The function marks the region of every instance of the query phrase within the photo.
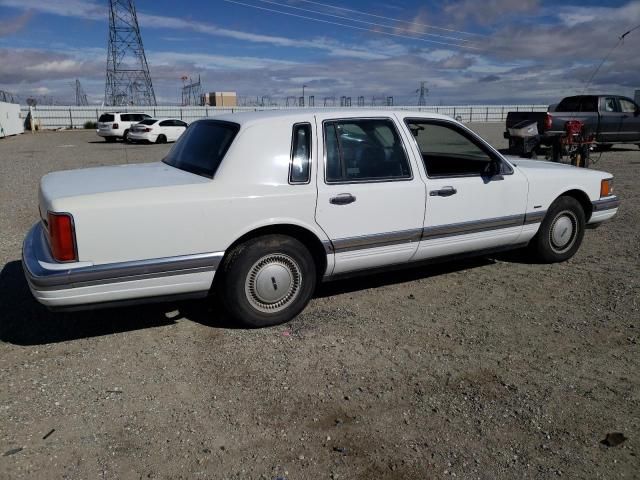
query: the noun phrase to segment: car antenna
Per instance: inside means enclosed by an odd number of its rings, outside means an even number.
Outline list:
[[[634,31],[640,28],[640,24],[630,29],[618,37],[618,42],[616,43],[602,60],[589,79],[586,83],[583,92],[585,94],[591,83],[604,64],[608,59],[613,52],[624,42],[625,37]]]

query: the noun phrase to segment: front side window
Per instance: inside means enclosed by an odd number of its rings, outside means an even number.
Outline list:
[[[621,98],[620,97],[619,101],[621,109],[622,112],[627,113],[634,113],[637,109],[636,104],[631,101],[627,99]]]
[[[411,179],[411,170],[400,138],[392,121],[388,119],[350,119],[344,120],[328,121],[324,123],[326,162],[326,181],[330,183]]]
[[[207,177],[212,178],[239,130],[239,125],[231,122],[212,120],[200,120],[192,124],[180,137],[163,160],[163,162],[176,168]]]
[[[291,153],[291,159],[289,175],[289,183],[298,184],[310,182],[311,139],[311,125],[308,123],[294,125],[293,129]]]
[[[420,151],[429,177],[473,176],[489,174],[493,160],[492,156],[467,133],[452,126],[431,121],[421,120],[405,120],[415,140]]]

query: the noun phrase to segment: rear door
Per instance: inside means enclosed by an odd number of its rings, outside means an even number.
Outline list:
[[[621,96],[618,100],[620,105],[621,115],[619,130],[619,137],[620,141],[629,142],[640,142],[640,115],[638,115],[638,106],[630,99]]]
[[[173,120],[164,120],[159,123],[159,133],[164,134],[169,142],[175,141],[176,137],[176,129],[174,126]]]
[[[425,205],[425,185],[417,171],[415,161],[407,150],[396,121],[391,117],[359,118],[332,118],[326,115],[316,115],[317,126],[322,132],[318,146],[321,163],[317,179],[318,197],[316,211],[316,221],[332,242],[328,249],[335,254],[334,274],[385,265],[406,263],[416,251],[421,232]]]

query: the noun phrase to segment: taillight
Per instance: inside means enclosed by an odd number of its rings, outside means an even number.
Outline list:
[[[119,128],[119,124],[115,123],[113,125],[112,123],[112,127],[113,129],[117,129]]]
[[[549,113],[547,113],[544,124],[545,131],[549,130],[552,128],[553,118]]]
[[[49,238],[51,250],[54,259],[61,262],[76,261],[77,259],[73,218],[70,214],[48,212],[48,224]]]
[[[150,132],[153,130],[150,128],[145,128],[144,132],[145,131],[146,132]]]

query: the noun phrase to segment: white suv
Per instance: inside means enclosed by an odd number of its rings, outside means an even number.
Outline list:
[[[114,142],[118,137],[126,141],[130,130],[131,126],[143,120],[151,117],[152,116],[142,113],[132,113],[106,112],[99,116],[97,133],[99,136],[104,137],[106,142]]]

